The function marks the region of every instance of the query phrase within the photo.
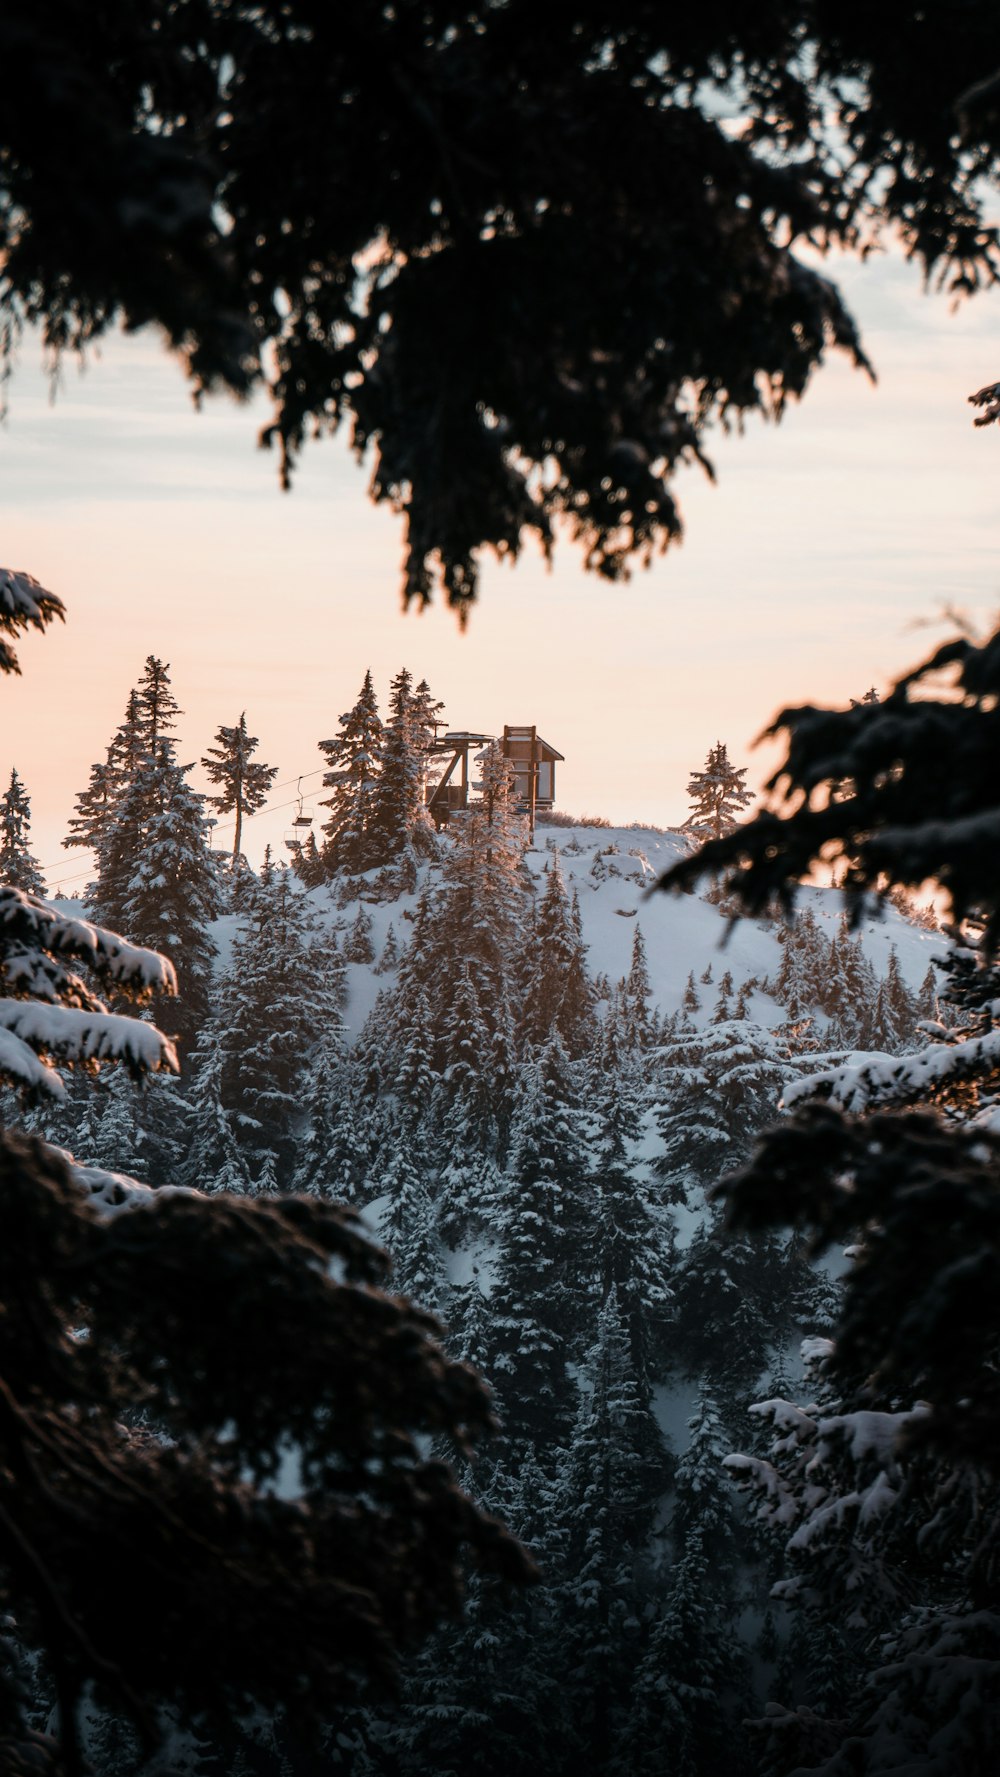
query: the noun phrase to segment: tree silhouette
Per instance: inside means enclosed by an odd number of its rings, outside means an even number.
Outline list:
[[[300,0],[236,7],[217,0],[153,0],[141,8],[11,2],[0,19],[0,51],[19,71],[5,110],[0,228],[8,352],[22,322],[37,321],[53,351],[84,347],[114,324],[158,324],[198,389],[269,387],[274,414],[262,437],[278,447],[285,479],[305,438],[346,426],[358,458],[373,455],[371,494],[406,518],[405,598],[425,602],[437,580],[460,611],[474,595],[481,552],[516,557],[528,532],[549,552],[564,520],[591,568],[613,581],[681,535],[673,472],[703,455],[711,426],[754,412],[777,419],[832,347],[866,363],[853,323],[830,277],[799,254],[802,245],[861,250],[886,231],[957,294],[992,282],[997,240],[984,218],[1000,145],[995,17],[988,0],[859,6],[776,0],[748,9],[729,0],[692,12],[639,0],[539,8],[530,1],[356,0],[349,13]]]

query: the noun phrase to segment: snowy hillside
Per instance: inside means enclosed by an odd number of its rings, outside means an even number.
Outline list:
[[[645,940],[653,1006],[666,1018],[680,1009],[688,976],[693,971],[697,980],[711,967],[714,983],[730,970],[737,991],[745,980],[773,980],[781,964],[780,926],[748,919],[732,924],[711,901],[699,896],[650,894],[651,885],[688,847],[684,836],[651,828],[538,827],[535,846],[525,854],[527,867],[538,880],[556,854],[570,893],[577,892],[590,974],[614,982],[628,974],[635,928],[640,927]],[[945,948],[942,935],[908,922],[890,905],[881,919],[867,920],[858,931],[862,946],[878,978],[886,975],[891,950],[895,948],[906,985],[916,993],[933,958]],[[395,900],[366,902],[375,957],[381,957],[390,925],[402,949],[422,885],[440,874],[437,865],[423,866],[416,890]],[[349,1039],[358,1035],[384,982],[371,965],[347,964],[348,996],[345,1011]],[[841,924],[843,908],[840,892],[831,888],[803,888],[799,908],[811,910],[822,932],[831,940]],[[771,1027],[786,1019],[785,1007],[759,988],[750,995],[750,1016]],[[326,887],[312,891],[323,920],[344,931],[352,923],[356,909],[337,910]],[[700,1008],[692,1012],[695,1023],[710,1019],[716,996],[713,985],[699,986]],[[235,922],[230,916],[215,929],[222,962],[226,959]],[[821,1030],[826,1024],[820,1012],[815,1021]]]

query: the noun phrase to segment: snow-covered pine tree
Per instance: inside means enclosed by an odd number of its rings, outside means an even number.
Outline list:
[[[309,1070],[307,1086],[303,1096],[309,1119],[308,1131],[299,1137],[295,1171],[292,1180],[293,1190],[329,1201],[351,1201],[356,1194],[353,1168],[357,1160],[351,1127],[353,1108],[351,1101],[349,1069],[344,1056],[331,1054],[328,1049],[321,1051]]]
[[[519,1044],[540,1049],[556,1031],[572,1059],[584,1055],[593,1044],[595,995],[585,967],[586,949],[571,907],[557,852],[553,852],[545,872],[543,893],[537,907],[523,962],[523,991],[518,1029]]]
[[[104,761],[93,764],[88,785],[76,798],[76,811],[68,823],[70,831],[63,843],[65,848],[82,847],[94,852],[97,881],[87,887],[86,898],[93,902],[98,893],[101,878],[107,871],[106,854],[114,835],[117,810],[124,794],[131,784],[140,761],[147,751],[147,725],[140,690],[134,687],[128,696],[124,718],[109,743]]]
[[[246,1154],[236,1130],[236,1116],[223,1101],[222,1075],[224,1062],[223,1039],[224,1026],[219,1011],[200,1030],[191,1058],[190,1069],[191,1077],[187,1100],[190,1115],[188,1148],[179,1169],[180,1180],[198,1190],[210,1194],[220,1191],[231,1191],[244,1195],[252,1194],[252,1178]],[[220,1001],[225,1002],[227,983],[223,979],[218,985]]]
[[[491,1299],[493,1353],[487,1376],[500,1393],[502,1418],[508,1435],[550,1443],[566,1431],[573,1412],[572,1390],[566,1374],[567,1356],[589,1309],[578,1287],[579,1270],[592,1266],[592,1218],[577,1099],[570,1062],[556,1034],[539,1057],[521,1065],[521,1098],[515,1113],[508,1171],[503,1181],[496,1225],[500,1249]]]
[[[342,953],[344,961],[352,963],[369,964],[375,960],[375,953],[371,937],[372,920],[364,905],[359,903],[356,917],[349,931],[345,934]]]
[[[379,974],[393,973],[399,966],[399,949],[394,926],[391,921],[387,929],[382,951],[377,962],[375,972]]]
[[[665,1580],[645,1655],[636,1669],[628,1726],[623,1737],[620,1777],[659,1777],[666,1767],[678,1777],[749,1777],[753,1768],[743,1726],[751,1695],[748,1653],[738,1636],[737,1553],[731,1486],[722,1465],[729,1443],[709,1391],[702,1385],[690,1427],[691,1441],[677,1468],[675,1505],[672,1526],[676,1557]]]
[[[21,1090],[62,1100],[66,1089],[59,1073],[61,1063],[81,1069],[104,1060],[120,1060],[134,1077],[160,1068],[176,1070],[176,1054],[171,1042],[149,1022],[108,1012],[105,995],[111,994],[134,1005],[146,1006],[154,992],[170,994],[177,990],[173,966],[163,957],[92,924],[66,917],[11,886],[0,885],[0,1076]]]
[[[598,1301],[605,1304],[614,1292],[621,1320],[628,1333],[634,1374],[643,1383],[650,1374],[659,1321],[661,1328],[670,1293],[667,1277],[670,1242],[669,1224],[650,1207],[634,1156],[639,1127],[622,1074],[618,1069],[605,1075],[592,1177],[594,1234],[592,1256]]]
[[[552,1512],[556,1548],[557,1666],[563,1679],[558,1692],[563,1745],[586,1747],[586,1769],[600,1775],[610,1771],[627,1724],[629,1699],[635,1665],[634,1640],[644,1603],[636,1569],[642,1560],[656,1502],[665,1490],[668,1473],[661,1439],[634,1371],[629,1338],[613,1288],[598,1315],[595,1339],[584,1360],[579,1404],[570,1442],[560,1461]]]
[[[489,1032],[483,1015],[471,970],[467,966],[460,977],[455,994],[447,1011],[441,1035],[442,1069],[439,1097],[447,1115],[457,1104],[463,1111],[463,1126],[468,1137],[479,1126],[480,1136],[475,1145],[481,1152],[496,1144],[490,1125],[492,1109],[487,1076],[489,1061]]]
[[[232,966],[217,990],[219,1042],[222,1053],[221,1100],[233,1119],[238,1137],[255,1179],[272,1155],[278,1187],[288,1189],[296,1167],[299,1135],[305,1132],[307,1105],[304,1101],[310,1067],[319,1054],[335,1055],[341,1023],[343,977],[339,956],[320,941],[309,897],[287,866],[274,867],[267,856],[252,907],[234,941]]]
[[[500,1190],[497,1167],[503,1147],[512,1084],[507,1075],[511,1066],[509,1020],[504,1018],[504,1008],[494,1008],[491,1030],[480,1006],[471,974],[467,969],[460,983],[446,1022],[440,1046],[443,1068],[431,1111],[437,1126],[438,1179],[437,1195],[440,1230],[452,1245],[467,1237],[472,1230],[490,1230]]]
[[[242,852],[242,834],[244,818],[255,814],[264,804],[278,769],[252,758],[260,742],[248,733],[244,710],[235,726],[220,725],[215,736],[216,745],[208,749],[201,761],[211,782],[221,787],[207,799],[221,814],[232,814],[234,818],[233,864]]]
[[[718,741],[709,751],[704,769],[693,772],[686,791],[692,803],[691,811],[681,830],[690,834],[700,842],[706,839],[724,837],[735,829],[744,811],[753,801],[753,795],[744,783],[748,768],[736,768],[729,759],[726,745]]]
[[[490,1008],[512,998],[529,903],[523,855],[526,838],[524,823],[516,809],[514,773],[497,742],[491,742],[480,757],[479,796],[460,817],[449,822],[450,843],[443,856],[440,888],[422,946],[423,964],[434,984],[435,997],[444,1017],[466,966],[470,970],[480,1004],[488,1020]],[[410,949],[416,944],[415,930]]]
[[[331,812],[323,828],[324,837],[323,858],[329,874],[363,872],[376,860],[373,833],[376,791],[384,749],[384,735],[370,670],[367,672],[356,704],[341,716],[337,735],[318,744],[327,766],[322,787],[332,792],[322,802]]]
[[[425,804],[429,711],[429,687],[418,703],[409,671],[403,667],[391,683],[389,709],[383,732],[381,768],[374,790],[371,826],[373,862],[383,864],[406,861],[408,868],[404,881],[406,887],[414,886],[416,860],[437,854],[437,838]]]
[[[30,799],[16,769],[12,768],[9,786],[0,799],[0,883],[20,889],[31,895],[43,895],[45,891],[44,881],[37,861],[30,849]]]
[[[630,968],[625,984],[626,1031],[631,1046],[641,1051],[648,1049],[653,1040],[654,1032],[649,1003],[652,995],[645,944],[641,928],[637,923],[634,933]]]
[[[208,929],[219,909],[219,885],[215,865],[208,848],[208,826],[204,813],[204,798],[189,785],[186,768],[177,763],[172,739],[162,734],[150,752],[143,754],[114,811],[113,823],[99,858],[99,876],[93,905],[97,915],[135,939],[160,950],[176,964],[179,990],[178,1033],[190,1042],[208,1009],[214,944]],[[163,699],[162,680],[156,679],[153,689]]]
[[[427,1168],[419,1143],[414,1144],[412,1137],[403,1137],[394,1144],[391,1153],[381,1162],[379,1176],[380,1195],[386,1199],[378,1220],[378,1233],[392,1259],[392,1284],[396,1290],[419,1301],[422,1307],[433,1312],[441,1301],[445,1288],[443,1253],[435,1209],[428,1186]]]
[[[897,950],[893,944],[890,949],[889,959],[884,984],[886,1006],[892,1017],[901,1047],[913,1047],[914,1029],[919,1015],[915,997],[909,990],[903,977]]]
[[[404,1017],[397,1002],[391,1024],[391,1064],[400,1119],[405,1127],[413,1128],[427,1120],[434,1095],[438,1089],[440,1076],[435,1066],[435,1042],[432,1013],[426,992],[418,982],[414,982],[412,996],[407,998]]]

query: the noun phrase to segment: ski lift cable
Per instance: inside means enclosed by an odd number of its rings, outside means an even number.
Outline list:
[[[303,800],[301,793],[282,804],[267,804],[253,814],[244,814],[244,823],[270,813],[281,812]],[[276,790],[295,784],[300,785],[307,779],[324,773],[326,768],[322,767],[309,772],[299,774],[272,787]],[[58,880],[63,882],[74,880],[80,876],[89,874],[91,867],[88,865],[75,872]],[[212,823],[216,831],[234,829],[236,824],[234,820],[221,823]],[[55,864],[37,866],[43,874],[60,867],[66,860],[60,859]]]

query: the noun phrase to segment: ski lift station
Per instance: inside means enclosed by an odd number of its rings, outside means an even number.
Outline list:
[[[565,757],[539,735],[535,726],[505,725],[502,738],[503,755],[510,761],[515,777],[519,809],[527,815],[533,830],[535,813],[553,808],[555,793],[555,765]],[[438,827],[443,827],[452,815],[467,808],[470,788],[470,757],[494,739],[493,735],[469,731],[450,731],[438,739],[431,750],[433,754],[448,761],[440,778],[427,791],[427,808]]]

